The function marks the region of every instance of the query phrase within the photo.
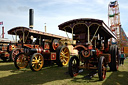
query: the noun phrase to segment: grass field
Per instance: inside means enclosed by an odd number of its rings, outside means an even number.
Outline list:
[[[119,71],[113,72],[111,72],[108,70],[106,78],[104,81],[99,81],[98,76],[98,74],[91,78],[85,78],[85,77],[90,71],[85,70],[85,71],[81,73],[77,76],[73,78],[70,77],[67,73],[67,67],[58,67],[55,65],[42,68],[42,70],[38,72],[34,72],[29,69],[29,67],[21,70],[17,70],[14,65],[13,62],[4,62],[0,61],[0,84],[3,85],[43,85],[41,84],[46,85],[128,85],[128,59],[125,59],[125,63],[124,66],[120,66],[119,69]]]

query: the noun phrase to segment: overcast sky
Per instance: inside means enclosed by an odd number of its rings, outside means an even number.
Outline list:
[[[44,31],[44,23],[46,23],[47,28],[47,32],[50,33],[65,36],[67,35],[63,32],[58,30],[58,25],[66,21],[79,18],[92,18],[99,19],[103,20],[107,25],[108,23],[108,5],[110,1],[115,1],[113,0],[0,0],[0,22],[3,21],[3,25],[5,28],[5,37],[8,38],[8,37],[11,38],[7,33],[8,30],[14,27],[20,26],[24,26],[28,27],[29,25],[29,9],[34,9],[34,29],[41,31]],[[126,34],[128,35],[128,0],[118,0],[119,5],[120,15],[121,24]],[[2,30],[2,25],[0,25],[0,35]]]

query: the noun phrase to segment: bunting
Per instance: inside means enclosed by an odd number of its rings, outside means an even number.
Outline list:
[[[3,22],[0,22],[0,25],[3,25]]]

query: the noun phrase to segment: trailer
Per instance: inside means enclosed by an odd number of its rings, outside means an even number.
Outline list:
[[[116,71],[118,70],[119,62],[119,50],[116,44],[111,45],[113,44],[110,43],[111,39],[112,38],[117,39],[117,37],[115,35],[105,23],[101,20],[97,19],[86,18],[82,18],[80,19],[76,19],[65,22],[59,25],[59,30],[65,31],[67,34],[67,32],[72,34],[72,45],[74,46],[74,49],[78,50],[78,55],[70,55],[72,56],[70,59],[68,68],[70,76],[73,77],[79,74],[79,70],[84,69],[92,69],[98,71],[99,80],[104,80],[106,76],[107,68],[107,66],[109,66],[111,71]],[[77,43],[73,43],[74,41]]]
[[[26,68],[29,64],[29,68],[30,67],[32,71],[37,71],[41,70],[44,65],[45,62],[51,61],[55,62],[58,66],[64,66],[68,64],[70,56],[70,53],[68,47],[64,44],[61,43],[61,39],[68,39],[65,37],[61,36],[44,32],[39,31],[35,30],[25,27],[15,27],[11,29],[7,32],[9,33],[7,34],[16,35],[16,40],[18,40],[17,43],[18,41],[17,45],[19,49],[23,49],[23,51],[16,55],[15,59],[14,60],[14,64],[17,69],[19,69]],[[17,35],[19,37],[19,41],[17,37]]]

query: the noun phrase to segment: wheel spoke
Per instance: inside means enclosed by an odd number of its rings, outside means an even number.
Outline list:
[[[35,69],[37,69],[37,64],[38,66],[37,62],[35,65]]]
[[[39,63],[38,65],[40,68],[41,64],[41,63]]]
[[[32,64],[36,64],[38,62],[33,61]]]
[[[65,53],[66,49],[66,47],[64,50]]]
[[[41,60],[41,56],[39,56],[38,60]]]
[[[64,52],[62,51],[61,50],[61,54],[64,55]]]
[[[37,59],[33,58],[32,61],[35,61]]]
[[[37,60],[37,56],[35,56],[35,60]]]
[[[60,55],[60,58],[63,58],[64,56],[65,55]]]
[[[68,56],[64,56],[64,58],[70,58]]]
[[[64,59],[63,60],[66,64],[67,61]]]
[[[67,52],[64,53],[65,55],[69,53]]]

